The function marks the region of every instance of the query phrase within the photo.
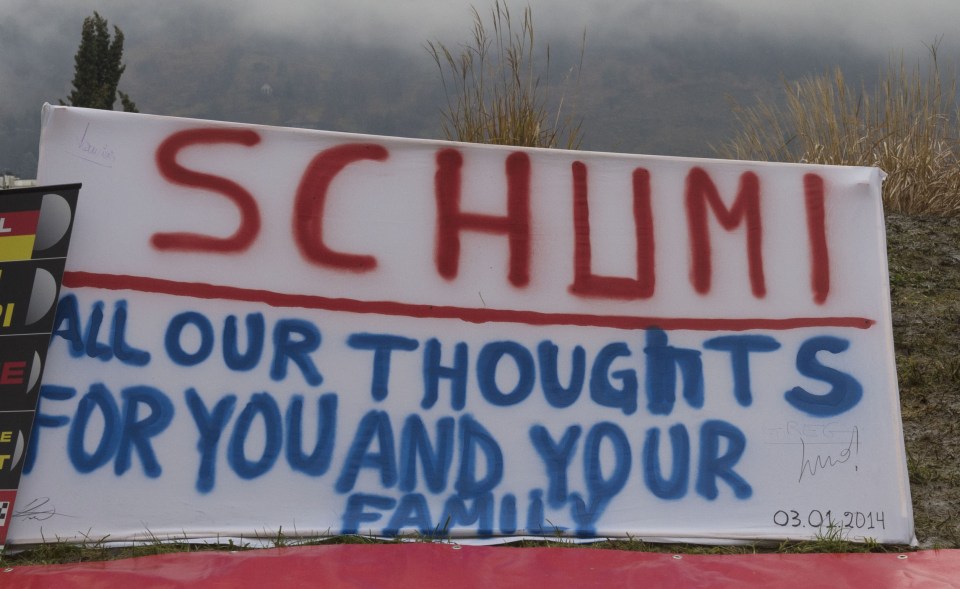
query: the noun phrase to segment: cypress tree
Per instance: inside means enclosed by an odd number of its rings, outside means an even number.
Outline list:
[[[114,25],[114,34],[112,40],[107,21],[95,11],[93,16],[85,18],[83,22],[81,40],[75,58],[75,74],[73,80],[73,89],[67,99],[70,106],[112,110],[118,94],[124,111],[129,112],[138,112],[135,104],[126,93],[118,92],[118,83],[126,67],[122,62],[124,36],[120,29]],[[61,105],[66,104],[61,100]]]

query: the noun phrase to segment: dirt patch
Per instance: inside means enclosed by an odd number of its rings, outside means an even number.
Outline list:
[[[916,524],[916,533],[922,547],[960,548],[960,366],[960,218],[889,215],[887,219],[888,254],[891,286],[893,323],[905,440]]]

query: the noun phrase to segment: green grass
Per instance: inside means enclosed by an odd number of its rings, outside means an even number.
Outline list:
[[[445,529],[427,535],[414,533],[386,539],[363,535],[341,535],[312,538],[288,537],[281,529],[255,536],[250,541],[238,540],[199,542],[191,542],[185,539],[154,540],[133,545],[114,545],[109,542],[109,537],[88,540],[79,544],[56,541],[51,541],[11,553],[0,553],[0,568],[37,565],[64,564],[112,560],[153,555],[210,551],[237,551],[254,549],[253,545],[266,548],[285,548],[299,546],[400,544],[410,542],[456,544],[456,540],[445,536]],[[801,554],[820,553],[896,553],[914,550],[908,545],[882,545],[869,538],[861,541],[853,541],[846,535],[841,527],[830,524],[817,534],[815,540],[710,545],[683,543],[656,543],[633,537],[583,542],[559,532],[545,535],[541,538],[504,541],[493,545],[511,549],[538,548],[558,548],[626,551],[686,555]]]
[[[497,545],[509,549],[540,548],[559,548],[601,550],[614,550],[655,553],[699,555],[735,555],[768,553],[785,554],[830,553],[893,553],[913,550],[909,546],[883,545],[871,541],[861,542],[850,541],[837,532],[828,531],[812,541],[726,545],[706,545],[675,543],[653,543],[634,538],[601,540],[596,542],[580,543],[564,538],[550,537],[539,540],[521,540]],[[222,551],[232,552],[253,549],[248,542],[206,543],[193,543],[175,540],[168,542],[155,541],[131,546],[114,546],[103,540],[77,544],[52,541],[20,551],[0,555],[0,568],[56,564],[70,564],[112,560],[165,554]],[[423,542],[454,543],[449,540],[439,539],[429,536],[412,535],[388,540],[359,535],[349,535],[306,539],[277,536],[265,547],[282,548],[300,546],[396,544],[406,542]]]
[[[0,554],[0,568],[19,566],[79,563],[122,559],[135,557],[177,553],[186,553],[217,550],[222,551],[248,550],[250,545],[228,542],[193,543],[176,539],[164,541],[156,540],[151,542],[134,545],[118,545],[110,543],[108,537],[98,539],[85,541],[79,544],[57,541],[50,541],[22,550]]]

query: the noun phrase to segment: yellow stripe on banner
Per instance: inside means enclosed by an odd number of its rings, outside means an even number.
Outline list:
[[[11,302],[6,305],[6,312],[3,321],[3,327],[8,327],[11,325],[12,321],[14,307],[14,303]]]
[[[0,261],[25,260],[31,259],[33,251],[35,239],[35,234],[16,236],[0,237]]]

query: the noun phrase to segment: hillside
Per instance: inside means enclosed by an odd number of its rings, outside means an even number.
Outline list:
[[[423,45],[429,40],[402,44],[390,37],[297,37],[239,30],[218,13],[199,9],[167,15],[171,20],[163,28],[115,19],[125,32],[124,61],[128,67],[119,84],[143,113],[395,136],[441,138],[440,120],[445,98],[439,72]],[[808,46],[781,40],[774,44],[759,31],[741,31],[738,35],[703,38],[692,44],[688,39],[653,35],[614,39],[588,36],[579,72],[580,40],[556,39],[550,43],[550,68],[542,70],[540,83],[554,106],[563,99],[567,115],[575,112],[583,118],[584,150],[700,157],[714,157],[713,147],[725,141],[734,128],[730,100],[751,105],[757,96],[780,96],[781,79],[790,80],[840,64],[854,79],[875,74],[882,62],[840,41],[822,46]],[[77,39],[72,32],[39,45],[29,31],[0,22],[0,40],[18,50],[16,59],[0,59],[0,79],[14,82],[0,88],[0,170],[31,178],[37,165],[40,109],[44,101],[55,104],[69,94]],[[547,62],[543,46],[537,56],[539,66]],[[454,48],[467,39],[443,39]]]
[[[892,300],[893,323],[904,430],[917,534],[922,547],[960,548],[960,519],[956,516],[960,502],[960,411],[960,249],[960,218],[889,216],[887,220],[888,253]]]

